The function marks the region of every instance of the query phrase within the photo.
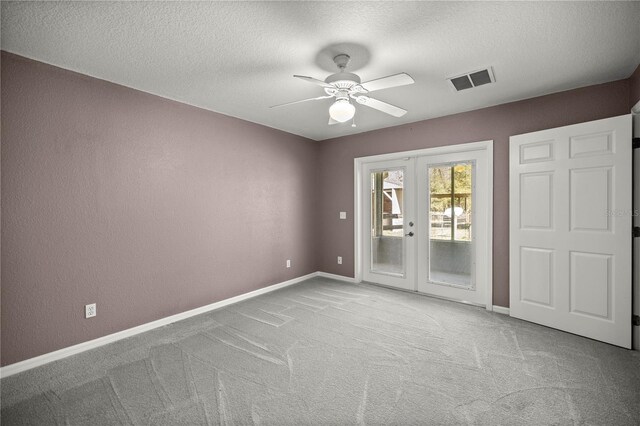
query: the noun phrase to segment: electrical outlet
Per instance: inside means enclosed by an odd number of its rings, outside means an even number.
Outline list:
[[[342,263],[342,258],[343,257],[339,256],[337,258],[337,262],[340,266]]]
[[[291,260],[288,259],[286,262],[286,268],[290,268],[291,266]]]
[[[97,312],[96,311],[96,303],[91,304],[85,305],[85,318],[88,318],[95,317]]]

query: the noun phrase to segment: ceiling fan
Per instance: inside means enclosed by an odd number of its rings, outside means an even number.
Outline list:
[[[309,101],[333,98],[337,99],[329,108],[329,125],[346,122],[352,119],[355,114],[355,107],[351,102],[352,98],[355,102],[397,117],[402,116],[408,112],[401,108],[368,96],[369,92],[415,83],[413,78],[405,73],[401,73],[361,83],[360,77],[354,73],[344,72],[351,56],[344,54],[340,54],[334,57],[334,61],[340,72],[328,76],[324,81],[307,76],[295,75],[293,76],[324,88],[326,95],[272,106],[271,108],[275,108]]]

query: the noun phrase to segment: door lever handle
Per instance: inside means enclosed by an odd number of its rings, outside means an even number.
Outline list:
[[[404,235],[407,236],[411,237],[415,234],[412,232],[410,232]]]

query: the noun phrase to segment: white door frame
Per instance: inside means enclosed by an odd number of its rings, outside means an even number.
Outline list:
[[[634,237],[633,242],[634,246],[633,257],[633,292],[634,296],[632,310],[633,315],[640,315],[640,239]],[[640,226],[640,149],[633,149],[634,162],[633,166],[634,168],[633,173],[634,185],[633,226]],[[636,138],[640,138],[640,100],[631,108],[633,132],[632,136]],[[632,330],[633,350],[640,350],[640,326],[633,326]]]
[[[354,158],[354,248],[355,282],[362,282],[363,273],[362,268],[363,262],[362,215],[366,209],[362,200],[364,184],[362,177],[363,166],[368,163],[403,159],[413,157],[438,155],[483,150],[487,152],[487,164],[490,181],[487,190],[489,200],[488,207],[486,228],[488,237],[484,248],[487,254],[486,283],[486,301],[485,305],[487,310],[493,310],[493,266],[492,262],[493,242],[493,140],[482,141],[444,146],[424,149],[392,153],[363,157]],[[482,250],[480,244],[477,249]]]

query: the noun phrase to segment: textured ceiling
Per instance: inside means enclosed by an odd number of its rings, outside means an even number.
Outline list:
[[[2,49],[17,54],[172,99],[318,140],[377,129],[628,77],[640,61],[640,2],[631,2],[269,2],[2,2]],[[355,72],[365,81],[404,71],[414,77],[416,84],[375,92],[372,96],[410,111],[398,119],[358,104],[355,129],[350,123],[327,126],[329,99],[273,109],[268,106],[323,95],[322,88],[291,77],[300,74],[322,79],[335,71],[330,57],[343,52],[353,56],[348,71]],[[448,86],[444,78],[488,66],[493,67],[497,83],[457,93]]]

